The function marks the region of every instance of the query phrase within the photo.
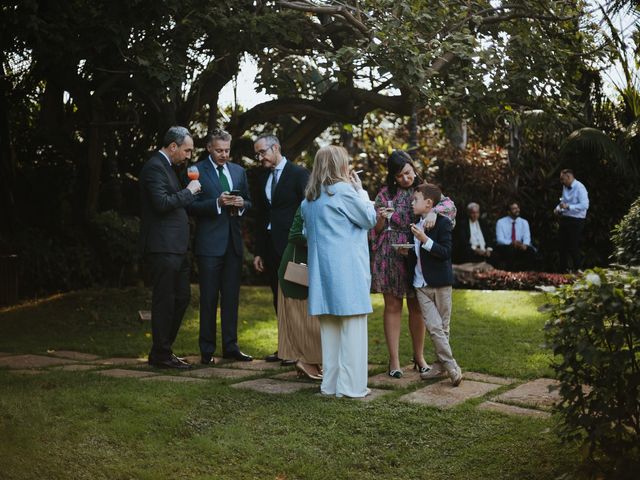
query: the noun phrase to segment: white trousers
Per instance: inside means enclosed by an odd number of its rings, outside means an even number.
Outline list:
[[[319,315],[323,365],[323,378],[321,386],[321,393],[338,397],[363,397],[367,395],[368,363],[367,315],[347,316]]]

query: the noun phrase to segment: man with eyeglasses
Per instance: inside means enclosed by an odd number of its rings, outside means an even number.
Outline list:
[[[309,176],[308,170],[289,161],[282,155],[280,142],[276,136],[269,134],[265,134],[258,137],[254,143],[255,158],[262,163],[264,170],[259,177],[259,186],[256,202],[258,224],[256,236],[254,266],[258,272],[267,272],[270,286],[272,290],[274,307],[277,313],[278,278],[277,273],[283,252],[288,242],[288,236],[294,216],[304,197],[304,193]],[[289,359],[279,359],[277,350],[274,354],[268,355],[264,360],[273,362],[280,361],[285,365],[295,363]]]

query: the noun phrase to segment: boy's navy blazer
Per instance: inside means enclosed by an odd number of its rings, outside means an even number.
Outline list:
[[[434,241],[430,252],[421,247],[419,250],[423,276],[428,286],[434,288],[453,285],[453,276],[451,256],[452,254],[452,224],[449,218],[438,214],[433,228],[425,231],[426,235]],[[414,248],[409,251],[409,264],[411,275],[413,275],[417,260]]]

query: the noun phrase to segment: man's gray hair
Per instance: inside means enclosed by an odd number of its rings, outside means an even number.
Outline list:
[[[186,137],[193,137],[190,133],[187,128],[180,126],[172,126],[167,131],[164,136],[163,143],[163,147],[168,147],[170,144],[175,142],[179,147],[184,142]]]
[[[470,202],[467,206],[467,211],[469,211],[476,208],[479,210],[480,208],[479,204],[475,202]]]
[[[275,145],[280,145],[279,139],[274,135],[272,134],[263,134],[259,136],[258,136],[254,142],[254,144],[260,141],[261,140],[265,140],[268,145],[267,146],[269,147]]]
[[[208,145],[217,140],[228,142],[232,140],[232,136],[226,131],[222,129],[215,129],[207,135],[207,139],[206,144]]]

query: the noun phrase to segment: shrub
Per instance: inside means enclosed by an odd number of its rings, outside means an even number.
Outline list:
[[[94,252],[90,247],[88,240],[82,230],[76,227],[70,227],[62,230],[49,230],[32,228],[21,231],[13,240],[13,249],[18,255],[18,266],[19,296],[25,297],[82,288],[95,284],[101,275],[101,268]]]
[[[457,282],[455,287],[464,288],[495,290],[533,290],[542,286],[559,286],[570,283],[572,279],[571,275],[530,271],[524,272],[512,272],[495,269],[490,271],[474,272],[471,276],[463,277],[456,277]]]
[[[630,265],[640,265],[640,196],[632,204],[629,211],[613,229],[611,239],[614,246],[614,257],[618,263]]]
[[[96,215],[89,221],[89,229],[92,239],[92,245],[95,249],[99,259],[103,276],[102,280],[109,285],[121,286],[131,284],[137,275],[139,258],[138,242],[139,232],[139,219],[135,217],[125,217],[114,211],[107,211]]]
[[[561,402],[556,407],[563,419],[559,432],[565,440],[579,439],[583,442],[586,464],[609,478],[625,478],[640,470],[640,268],[632,267],[627,269],[589,270],[572,284],[561,287],[550,295],[550,304],[545,307],[552,315],[545,327],[548,344],[556,356],[553,367],[560,382]]]

